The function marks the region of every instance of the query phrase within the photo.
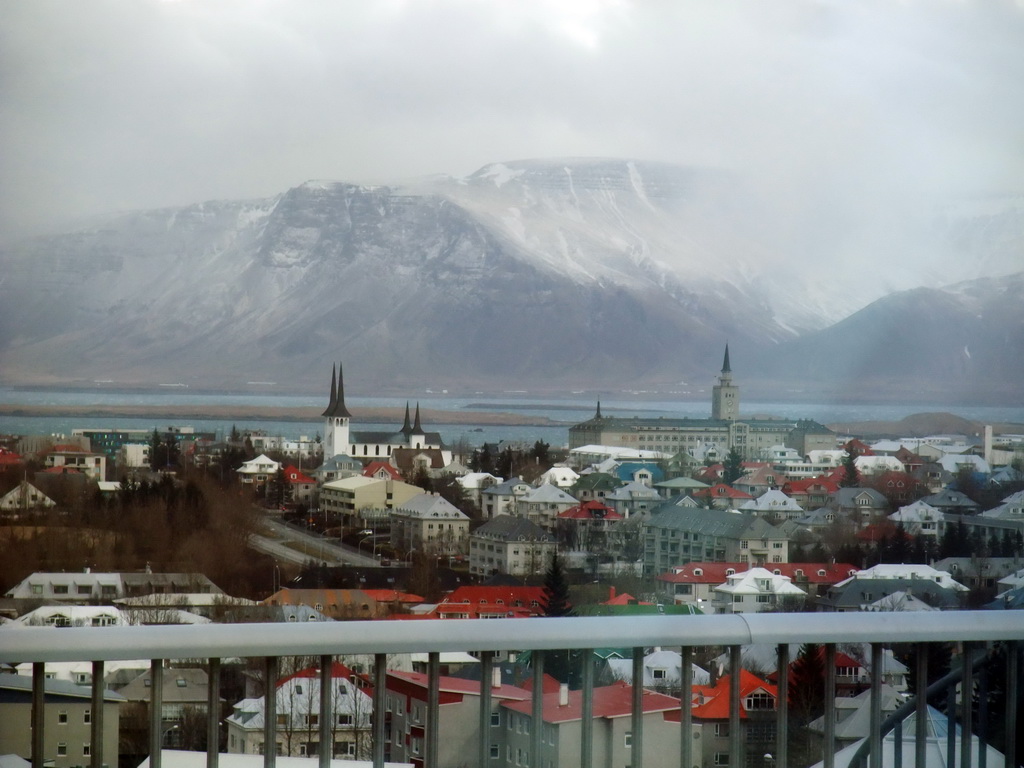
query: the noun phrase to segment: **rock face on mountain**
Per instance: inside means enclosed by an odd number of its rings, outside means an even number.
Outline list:
[[[744,204],[742,187],[726,173],[653,163],[578,159],[489,164],[465,179],[438,178],[392,187],[310,181],[269,200],[207,203],[181,208],[114,215],[73,233],[36,239],[0,253],[0,380],[8,384],[108,380],[128,384],[184,383],[193,386],[236,387],[251,381],[275,381],[296,389],[320,389],[328,360],[345,359],[347,386],[365,392],[429,387],[457,391],[490,389],[702,388],[710,383],[727,339],[735,354],[764,366],[781,385],[793,375],[830,380],[829,370],[807,365],[799,333],[823,328],[842,314],[838,299],[823,303],[813,290],[763,263],[758,248],[726,227],[729,208]],[[832,351],[844,341],[821,336]],[[927,302],[940,315],[949,304]]]

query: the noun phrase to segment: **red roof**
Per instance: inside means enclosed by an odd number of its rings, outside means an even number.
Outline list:
[[[807,494],[812,490],[823,491],[831,495],[837,493],[840,487],[837,482],[826,476],[821,476],[813,478],[807,478],[787,481],[782,486],[781,491],[789,496]]]
[[[47,474],[82,474],[79,469],[69,466],[56,466],[41,471]]]
[[[16,453],[0,447],[0,466],[12,466],[24,463],[22,457]]]
[[[371,477],[376,475],[382,470],[386,473],[393,479],[401,480],[402,476],[398,469],[387,462],[378,460],[369,463],[364,469],[362,474],[366,477]]]
[[[632,710],[633,689],[629,684],[621,681],[608,686],[593,688],[593,717],[598,718],[630,717]],[[545,693],[542,699],[544,722],[557,723],[580,720],[582,716],[582,691],[568,691],[568,704],[561,706],[559,702],[560,692]],[[644,689],[642,699],[642,712],[669,712],[680,709],[680,701],[676,698]],[[529,716],[532,711],[532,701],[503,702],[506,708]]]
[[[609,506],[604,504],[598,500],[590,500],[569,508],[558,514],[558,518],[563,519],[596,519],[619,520],[624,519],[622,515]]]
[[[739,499],[753,499],[753,496],[723,483],[719,483],[708,488],[696,490],[692,496],[696,497]]]
[[[837,650],[835,654],[835,665],[836,669],[845,668],[858,668],[863,669],[863,663],[842,652]],[[795,676],[795,666],[798,659],[792,659],[789,665],[789,680],[792,687],[796,683]],[[824,646],[819,646],[817,650],[816,656],[824,662],[825,650]],[[768,676],[771,681],[775,682],[779,676],[777,670]],[[792,697],[792,692],[793,688],[791,687],[790,697]]]
[[[380,603],[391,603],[395,602],[407,604],[416,604],[424,602],[424,598],[414,594],[401,592],[390,589],[364,589],[362,591]]]
[[[296,679],[314,679],[319,678],[320,672],[320,668],[315,666],[304,669],[282,678],[277,681],[278,688],[289,680]],[[331,668],[331,677],[347,679],[351,680],[354,674],[352,670],[340,662],[334,661]]]
[[[899,531],[899,527],[894,523],[888,520],[884,520],[877,523],[870,524],[861,530],[857,532],[856,536],[859,540],[869,542],[878,542],[884,539],[894,537]],[[910,540],[912,537],[904,530],[902,535],[905,540]]]
[[[411,687],[421,689],[425,697],[428,685],[428,675],[421,673],[389,670],[387,673],[389,690],[400,686],[407,690]],[[479,695],[481,690],[481,681],[445,676],[438,676],[439,689],[441,693]],[[495,698],[517,701],[529,701],[531,697],[530,691],[516,686],[503,684],[497,687],[491,686],[491,696]],[[406,684],[397,686],[393,683]]]
[[[866,444],[859,439],[853,438],[842,446],[843,450],[848,453],[852,453],[857,456],[871,456],[875,455],[872,449]]]
[[[622,605],[653,605],[653,603],[645,601],[641,601],[628,593],[624,593],[611,597],[610,599],[600,604],[605,605],[611,605],[615,606]]]
[[[490,603],[505,605],[511,607],[530,607],[534,602],[543,607],[546,601],[545,587],[515,586],[460,586],[443,599],[441,605],[450,604],[459,604],[482,605]]]
[[[285,478],[288,482],[295,484],[315,484],[316,480],[306,475],[293,466],[289,465],[284,468],[283,470]]]
[[[729,692],[731,675],[723,675],[714,686],[693,686],[693,703],[692,714],[694,718],[724,720],[729,719]],[[746,697],[760,690],[777,699],[778,694],[776,686],[759,678],[745,669],[740,670],[740,715],[742,720],[747,717],[745,702]]]
[[[713,481],[721,479],[724,475],[724,465],[720,463],[711,465],[700,470],[697,475],[697,479]]]

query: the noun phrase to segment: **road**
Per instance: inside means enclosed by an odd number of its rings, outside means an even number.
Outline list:
[[[360,553],[347,546],[286,524],[269,516],[263,518],[266,535],[254,535],[250,541],[252,548],[270,555],[276,559],[301,565],[311,560],[332,565],[355,565],[365,567],[380,567],[379,561],[371,556]]]

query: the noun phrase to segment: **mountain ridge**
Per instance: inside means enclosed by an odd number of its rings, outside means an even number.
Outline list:
[[[464,179],[441,177],[388,186],[312,180],[267,199],[213,202],[105,217],[94,228],[38,239],[0,253],[8,269],[0,288],[0,378],[11,384],[97,378],[131,382],[187,379],[199,385],[232,386],[232,382],[317,375],[325,361],[345,357],[352,385],[368,390],[384,381],[400,386],[457,381],[466,388],[498,386],[609,387],[648,384],[679,389],[710,385],[725,341],[745,360],[744,380],[762,376],[772,386],[792,386],[794,378],[828,389],[836,377],[800,362],[815,337],[841,348],[845,342],[833,336],[814,337],[835,327],[813,306],[830,303],[813,290],[814,274],[793,283],[721,223],[747,199],[731,173],[640,161],[587,158],[490,163]],[[965,316],[961,306],[946,302],[944,312]],[[973,290],[990,295],[999,285],[980,285]],[[995,312],[1013,324],[1010,307]]]

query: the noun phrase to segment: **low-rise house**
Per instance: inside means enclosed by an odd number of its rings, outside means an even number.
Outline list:
[[[701,736],[693,741],[701,756],[694,755],[687,764],[709,768],[730,764],[729,698],[733,675],[727,674],[718,679],[714,685],[694,685],[692,691],[692,716]],[[741,738],[747,755],[762,755],[772,751],[776,736],[775,717],[778,696],[777,687],[742,668],[738,675],[739,682]]]
[[[834,498],[840,487],[835,481],[823,476],[818,477],[787,481],[781,487],[782,492],[796,502],[804,509],[813,509],[828,505]]]
[[[886,496],[874,488],[860,487],[844,487],[839,489],[835,495],[833,507],[840,516],[851,521],[860,527],[864,527],[874,520],[885,516],[889,511],[889,505]]]
[[[557,517],[562,512],[578,504],[577,500],[556,486],[549,484],[544,484],[527,492],[517,498],[515,506],[515,514],[527,518],[549,532],[554,530]]]
[[[559,513],[556,523],[557,536],[562,545],[572,550],[589,551],[604,550],[609,544],[609,532],[613,526],[623,520],[624,516],[611,507],[597,500],[583,502]]]
[[[971,589],[977,588],[998,589],[1007,578],[1011,578],[1024,567],[1024,556],[1014,557],[948,557],[931,564],[937,571],[948,572],[957,582]]]
[[[758,497],[739,505],[741,510],[753,512],[775,522],[788,519],[797,519],[803,515],[803,510],[797,502],[778,489],[773,489],[764,492]]]
[[[786,606],[791,602],[802,604],[807,596],[805,591],[793,585],[789,577],[774,573],[763,568],[753,568],[748,570],[727,576],[725,583],[715,587],[712,604],[718,613],[747,613],[774,610]]]
[[[428,675],[414,672],[389,671],[387,675],[385,726],[389,759],[424,766],[428,691]],[[480,716],[480,682],[448,676],[440,676],[438,682],[439,690],[438,727],[443,736],[438,746],[438,768],[459,768],[473,762],[478,748]],[[491,684],[491,716],[488,730],[489,752],[495,765],[505,765],[499,762],[504,756],[503,745],[506,740],[505,714],[501,705],[511,702],[530,702],[530,691],[498,682]]]
[[[112,606],[72,605],[49,605],[39,607],[20,616],[10,624],[8,628],[19,627],[47,626],[60,628],[73,627],[93,627],[124,626],[130,623],[120,610]]]
[[[267,598],[263,604],[270,606],[294,606],[305,605],[334,620],[369,619],[382,618],[387,615],[387,610],[379,605],[377,601],[361,590],[351,589],[294,589],[284,588]]]
[[[457,477],[457,481],[462,488],[467,499],[478,509],[483,510],[484,506],[482,493],[487,489],[503,482],[502,478],[485,472],[470,472]]]
[[[54,768],[70,768],[89,764],[92,754],[92,689],[90,685],[80,685],[59,680],[45,679],[44,684],[45,707],[41,762]],[[20,675],[0,674],[0,744],[5,754],[31,755],[33,751],[32,706],[32,678]],[[120,707],[126,700],[119,694],[105,689],[103,693],[103,721],[102,746],[104,756],[117,756],[119,752]]]
[[[0,511],[26,511],[31,509],[52,508],[57,504],[37,488],[26,480],[22,480],[17,486],[0,497]]]
[[[283,469],[285,484],[285,501],[294,504],[310,505],[315,499],[317,488],[316,479],[304,473],[292,465],[286,465]]]
[[[209,682],[206,670],[201,668],[176,667],[163,669],[161,693],[161,728],[165,731],[164,745],[173,748],[193,748],[198,745],[191,742],[197,724],[205,725],[208,708]],[[142,731],[137,736],[144,740],[147,734],[150,720],[149,713],[152,697],[152,682],[151,670],[147,669],[118,691],[127,700],[121,715],[138,731]]]
[[[482,515],[486,520],[503,514],[511,514],[515,512],[517,500],[531,490],[531,486],[519,477],[515,477],[482,490],[480,495],[482,500],[481,509]]]
[[[253,459],[245,462],[235,471],[242,484],[254,487],[264,487],[275,479],[282,465],[263,454]]]
[[[572,469],[563,465],[554,465],[538,478],[538,483],[549,483],[555,485],[564,490],[568,490],[572,488],[580,478],[580,475]]]
[[[541,754],[532,761],[535,766],[566,766],[581,765],[582,691],[570,691],[563,685],[557,692],[545,693],[542,699],[542,723],[535,723],[530,700],[504,701],[498,726],[504,728],[504,753],[492,747],[492,754],[505,766],[526,765],[530,751],[532,734],[535,728],[543,728]],[[631,764],[633,686],[620,682],[612,685],[595,687],[592,693],[593,719],[593,766],[619,766]],[[676,768],[679,764],[680,735],[679,731],[680,713],[679,699],[644,689],[642,697],[643,744],[657,744],[658,748],[644,750],[644,765],[650,768]]]
[[[942,512],[921,499],[899,509],[893,514],[888,516],[888,520],[901,526],[911,536],[923,535],[937,538],[944,519]]]
[[[545,573],[557,545],[555,537],[527,519],[514,515],[501,515],[490,520],[469,535],[469,561],[470,573],[483,576],[500,573],[518,576],[527,576]]]
[[[79,449],[75,446],[69,445],[58,445],[45,455],[44,464],[46,468],[77,470],[93,481],[106,480],[106,458],[104,454]]]
[[[649,485],[638,481],[631,481],[608,493],[604,498],[604,502],[610,505],[622,518],[627,518],[634,514],[643,512],[654,507],[663,501],[661,494]]]
[[[667,499],[675,497],[679,495],[691,495],[696,491],[708,488],[708,484],[690,477],[680,476],[656,483],[654,487],[659,490],[662,496]]]
[[[287,675],[278,681],[275,694],[277,719],[276,740],[276,755],[296,757],[311,757],[320,755],[320,669],[312,667]],[[370,727],[372,711],[372,691],[358,683],[359,679],[341,662],[333,662],[331,669],[331,700],[333,719],[330,729],[332,758],[365,759],[370,757]],[[227,753],[258,755],[264,754],[264,723],[265,699],[260,697],[243,699],[234,705],[232,714],[227,719]]]
[[[657,648],[644,655],[642,687],[650,689],[678,697],[682,680],[682,658],[680,652]],[[629,658],[608,658],[606,664],[612,677],[629,685],[633,685],[633,660]],[[710,675],[707,671],[695,664],[691,664],[692,684],[703,685],[710,683]]]
[[[705,489],[698,490],[693,493],[693,497],[716,509],[737,509],[743,504],[752,499],[751,495],[723,483],[717,483]]]
[[[456,589],[435,606],[432,614],[439,618],[523,618],[543,615],[547,598],[545,588],[539,587],[486,586],[464,586]]]
[[[756,499],[767,491],[779,488],[791,479],[785,474],[767,463],[757,463],[749,467],[741,478],[732,483],[733,487],[750,495]]]
[[[944,513],[962,514],[966,515],[977,514],[980,510],[980,505],[960,491],[945,488],[937,493],[923,497],[919,500]]]
[[[392,515],[391,546],[400,552],[419,551],[433,554],[454,555],[465,553],[468,549],[469,517],[441,496],[421,493],[397,505]]]
[[[942,572],[925,565],[895,565],[883,564],[857,572],[850,578],[836,584],[818,603],[822,610],[849,611],[867,610],[870,606],[898,592],[903,592],[921,600],[933,607],[944,609],[962,609],[968,588],[954,580],[948,572]]]
[[[321,465],[310,473],[317,481],[321,485],[348,477],[357,476],[362,474],[364,467],[361,462],[345,454],[340,454],[330,457],[326,457]]]

